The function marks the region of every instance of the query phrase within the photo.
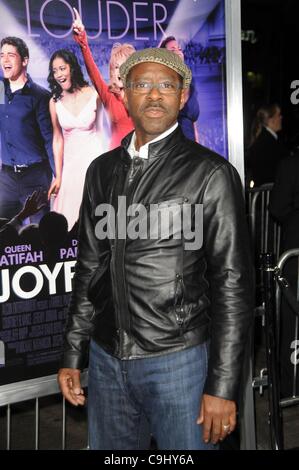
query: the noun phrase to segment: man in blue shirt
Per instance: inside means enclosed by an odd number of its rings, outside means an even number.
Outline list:
[[[27,72],[29,57],[28,47],[22,39],[14,37],[7,37],[1,40],[1,52],[0,59],[4,77],[4,95],[0,109],[1,143],[1,155],[2,167],[0,173],[0,217],[11,218],[17,214],[30,194],[36,190],[44,192],[44,207],[39,213],[30,218],[30,222],[38,222],[42,215],[50,209],[47,200],[47,194],[52,175],[51,167],[54,168],[52,146],[52,127],[49,112],[49,105],[50,93],[32,81]]]

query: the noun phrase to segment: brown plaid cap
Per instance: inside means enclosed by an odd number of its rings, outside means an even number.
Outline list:
[[[170,68],[179,74],[183,79],[183,87],[187,89],[190,85],[192,77],[192,73],[190,69],[182,60],[177,54],[164,48],[148,48],[138,51],[134,52],[120,67],[120,76],[123,82],[126,83],[126,79],[129,72],[133,67],[140,63],[150,62],[157,63],[164,65]]]

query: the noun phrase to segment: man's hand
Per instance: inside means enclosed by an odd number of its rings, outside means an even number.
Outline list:
[[[85,29],[84,25],[82,22],[82,20],[76,8],[73,8],[75,17],[74,21],[72,25],[73,33],[76,34],[81,34]]]
[[[22,209],[17,215],[18,218],[22,221],[38,212],[41,209],[46,205],[46,197],[42,189],[34,191],[30,196],[27,197],[27,198]]]
[[[62,393],[65,398],[72,404],[76,406],[80,405],[84,405],[85,401],[84,391],[81,387],[80,378],[80,370],[71,368],[61,368],[58,373],[58,377],[57,379]]]
[[[197,424],[203,424],[203,439],[206,443],[211,440],[214,445],[220,440],[221,441],[236,428],[236,403],[233,401],[224,399],[210,395],[204,394],[202,400],[200,414],[197,420]]]

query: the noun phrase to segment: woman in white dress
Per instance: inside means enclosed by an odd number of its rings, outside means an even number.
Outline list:
[[[55,52],[50,59],[48,80],[52,94],[50,102],[50,111],[53,128],[53,149],[56,173],[49,190],[47,197],[56,196],[51,209],[62,214],[67,218],[69,231],[78,219],[86,171],[91,162],[103,152],[103,147],[98,127],[98,114],[101,109],[101,103],[95,90],[85,80],[76,56],[70,51],[66,49],[62,49]]]

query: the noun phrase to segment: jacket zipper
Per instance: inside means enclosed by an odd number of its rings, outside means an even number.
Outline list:
[[[126,292],[125,279],[124,260],[126,239],[118,239],[118,231],[117,233],[115,243],[115,266],[116,294],[118,309],[118,321],[119,327],[118,331],[119,335],[119,351],[120,356],[124,350],[124,331],[128,331],[130,328],[130,319],[128,309],[127,293]],[[127,198],[127,207],[130,205],[133,197],[134,191],[140,179],[143,167],[142,163],[144,162],[139,158],[133,158],[131,167],[127,175],[123,193]],[[120,304],[125,310],[125,315],[120,315]],[[118,224],[116,224],[117,228]]]
[[[113,298],[115,303],[115,312],[117,320],[117,325],[116,323],[117,330],[117,334],[119,337],[119,342],[120,340],[120,322],[119,305],[119,301],[117,292],[118,292],[115,286],[117,278],[115,262],[116,261],[112,262],[110,266],[112,278],[111,281],[111,285],[113,294]],[[115,190],[116,184],[116,179],[118,176],[117,168],[116,168],[112,177],[113,181],[112,187],[111,189],[109,201],[110,205],[113,205],[113,198]],[[117,252],[116,251],[116,245],[117,235],[115,239],[111,244],[111,251]],[[112,260],[114,259],[115,261],[115,255],[112,254]],[[120,344],[118,343],[117,343],[119,351],[120,349]],[[116,350],[116,354],[120,353]],[[115,282],[112,281],[115,280]]]

